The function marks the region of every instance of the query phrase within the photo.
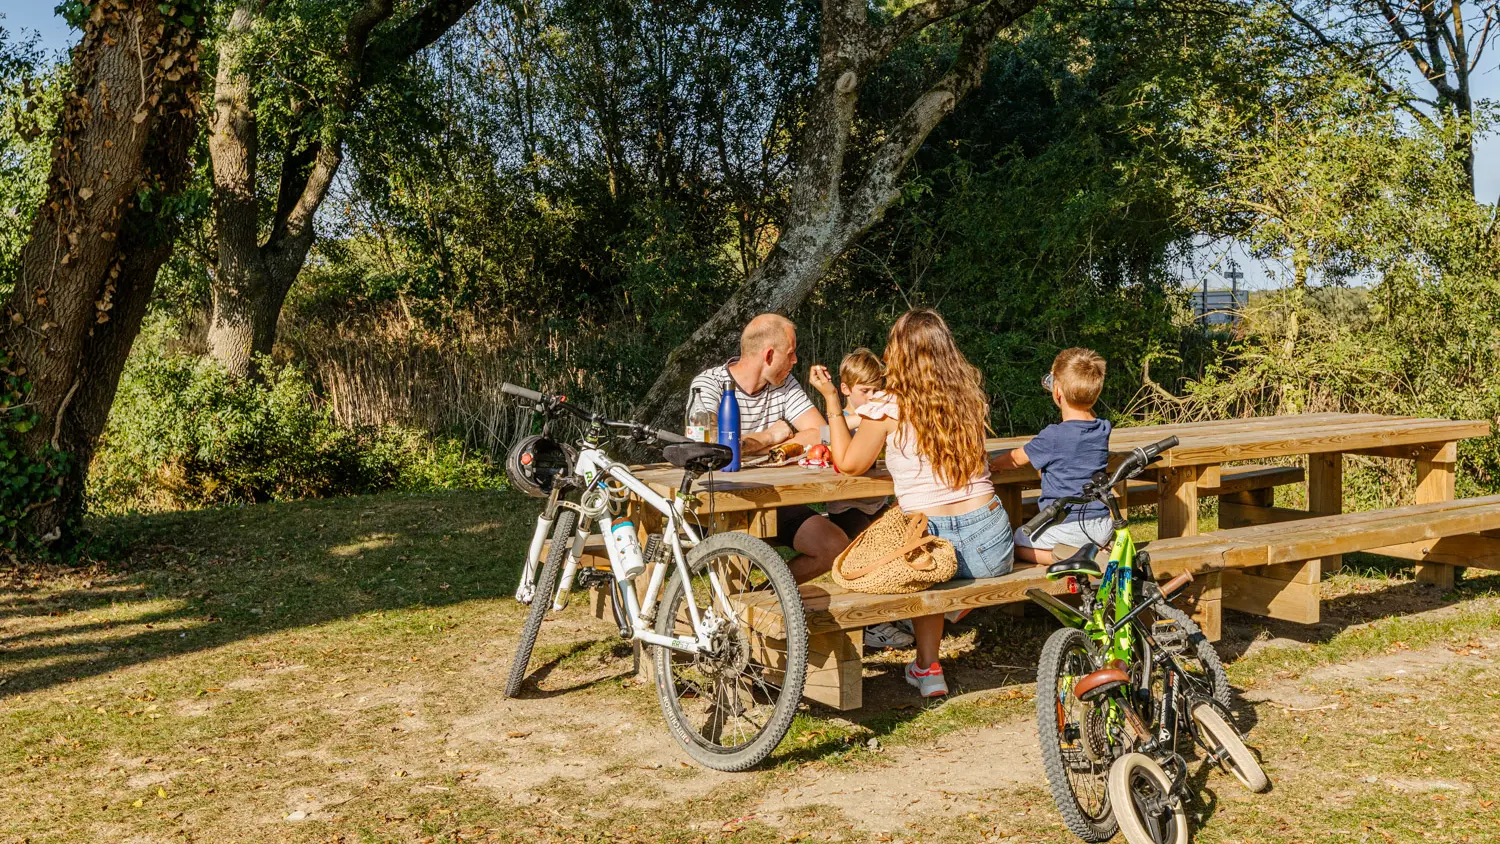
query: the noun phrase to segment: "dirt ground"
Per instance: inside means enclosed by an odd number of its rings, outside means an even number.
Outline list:
[[[635,680],[630,649],[580,601],[546,625],[521,698],[500,697],[522,611],[488,559],[511,559],[525,539],[523,520],[497,518],[494,499],[413,496],[276,506],[148,520],[124,538],[136,550],[116,564],[10,578],[0,584],[0,841],[781,841],[1069,842],[1039,768],[1031,669],[1052,623],[1044,617],[975,612],[945,638],[943,659],[956,694],[934,706],[921,703],[898,674],[909,653],[867,654],[865,708],[852,714],[807,706],[763,770],[730,776],[691,765],[666,733],[653,689]],[[1324,624],[1303,628],[1230,613],[1220,648],[1239,696],[1237,712],[1275,785],[1269,795],[1250,795],[1220,771],[1195,772],[1195,841],[1500,841],[1500,744],[1491,727],[1500,719],[1500,576],[1475,576],[1448,594],[1413,582],[1407,569],[1367,560],[1325,582]]]

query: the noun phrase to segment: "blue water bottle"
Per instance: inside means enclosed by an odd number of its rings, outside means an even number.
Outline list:
[[[731,447],[734,459],[720,471],[733,472],[740,469],[741,446],[740,439],[740,409],[736,394],[735,386],[731,380],[724,387],[718,408],[718,443]]]

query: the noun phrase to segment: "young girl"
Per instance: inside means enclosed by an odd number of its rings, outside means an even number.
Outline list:
[[[870,349],[861,347],[845,357],[839,366],[839,390],[845,402],[842,415],[849,429],[856,432],[860,423],[855,410],[871,401],[873,397],[883,395],[885,376],[885,365]],[[888,497],[879,497],[828,502],[826,509],[830,519],[842,529],[851,540],[871,524],[888,505]]]
[[[860,419],[853,410],[884,394],[885,365],[870,349],[861,347],[844,357],[839,367],[839,390],[845,402],[842,416],[851,431],[858,429]],[[828,518],[840,527],[851,540],[864,531],[889,505],[888,497],[877,497],[827,502]],[[864,628],[863,642],[865,647],[874,649],[909,648],[915,643],[909,624],[898,622],[869,625]],[[830,407],[830,416],[836,412]]]
[[[853,434],[842,416],[839,391],[834,387],[826,367],[814,366],[808,380],[824,397],[829,410],[831,450],[839,470],[852,475],[869,470],[883,447],[899,505],[907,513],[920,512],[927,516],[929,532],[952,543],[957,553],[959,578],[995,577],[1010,572],[1013,562],[1013,544],[1009,519],[991,484],[984,442],[987,407],[979,373],[956,347],[946,323],[932,309],[913,309],[899,318],[890,331],[886,353],[886,392],[856,411],[862,422]],[[944,619],[935,614],[914,620],[917,659],[906,667],[906,679],[925,697],[944,695],[948,691],[938,659]]]

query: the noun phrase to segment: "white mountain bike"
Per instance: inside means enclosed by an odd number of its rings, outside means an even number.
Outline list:
[[[690,756],[708,768],[739,772],[762,762],[784,737],[799,703],[807,670],[807,633],[799,590],[781,556],[764,541],[744,533],[725,532],[703,537],[687,495],[695,478],[729,463],[731,452],[726,446],[698,442],[638,423],[610,420],[565,401],[507,383],[501,390],[548,417],[541,436],[524,439],[511,453],[507,466],[516,486],[547,501],[538,519],[515,598],[530,607],[504,693],[509,698],[519,693],[540,628],[549,609],[562,610],[574,585],[607,587],[620,637],[652,646],[658,699],[672,735]],[[606,441],[619,436],[650,445],[665,443],[663,458],[685,471],[680,489],[672,502],[654,491],[603,449]],[[740,596],[752,592],[759,607],[772,595],[785,623],[785,640],[762,639],[749,632]],[[643,552],[635,539],[635,525],[616,520],[631,495],[663,516],[664,531],[649,536]],[[553,420],[566,413],[586,423],[577,449],[558,443],[545,433]],[[580,566],[585,543],[595,524],[604,537],[610,569]],[[643,596],[637,601],[636,580],[650,571]]]

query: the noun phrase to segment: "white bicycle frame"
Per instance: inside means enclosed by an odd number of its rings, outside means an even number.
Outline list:
[[[630,640],[652,644],[691,654],[706,650],[712,623],[718,620],[711,606],[708,619],[701,617],[693,593],[684,548],[694,547],[702,540],[686,518],[686,500],[670,502],[633,475],[627,466],[613,460],[596,445],[585,445],[576,459],[575,474],[585,487],[578,503],[558,499],[557,506],[571,508],[580,515],[552,605],[556,611],[565,607],[593,524],[598,523],[618,588],[615,595],[622,596],[631,630]],[[683,583],[687,599],[687,611],[695,635],[690,639],[659,635],[650,629],[654,615],[644,617],[640,607],[655,607],[669,566],[654,566],[644,595],[638,602],[634,585],[635,577],[625,576],[625,561],[613,538],[614,521],[610,508],[610,494],[604,483],[611,478],[666,518],[663,534]],[[538,599],[535,588],[543,548],[555,520],[555,512],[539,515],[515,599],[525,604]],[[713,567],[707,567],[708,580],[726,620],[738,624],[738,618]]]

